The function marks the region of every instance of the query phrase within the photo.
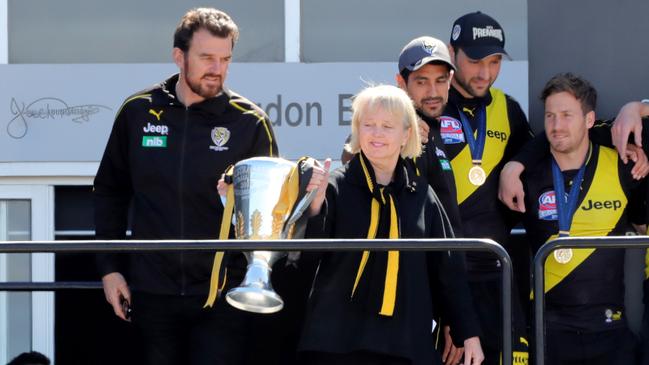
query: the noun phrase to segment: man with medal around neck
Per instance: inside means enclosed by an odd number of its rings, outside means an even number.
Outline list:
[[[632,215],[627,215],[630,191],[640,183],[632,178],[630,163],[625,166],[614,149],[598,145],[590,140],[588,131],[595,122],[596,91],[588,81],[571,74],[558,74],[547,83],[541,95],[545,105],[544,126],[550,147],[541,163],[528,168],[522,176],[527,210],[523,218],[529,241],[535,251],[547,241],[560,236],[596,236],[625,235]],[[558,249],[549,256],[545,265],[546,335],[546,364],[634,364],[634,337],[627,327],[624,311],[624,249]]]
[[[439,120],[441,137],[454,174],[464,237],[490,238],[506,247],[510,229],[506,209],[498,200],[498,176],[502,167],[532,136],[527,119],[520,106],[513,98],[492,86],[499,74],[503,57],[507,57],[504,31],[497,21],[480,11],[459,17],[453,24],[449,48],[456,70],[450,91],[448,104]],[[466,254],[470,285],[485,337],[481,338],[485,352],[485,364],[500,364],[501,341],[500,262],[492,254],[484,252],[470,252]],[[525,363],[527,358],[527,344],[524,315],[514,287],[513,314],[515,363]]]

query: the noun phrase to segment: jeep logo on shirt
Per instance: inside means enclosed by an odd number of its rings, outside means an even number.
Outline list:
[[[506,141],[507,139],[507,135],[505,132],[497,131],[487,130],[487,133],[486,133],[489,138],[494,138],[499,140],[502,142]]]
[[[616,210],[622,208],[622,202],[619,200],[612,200],[598,201],[588,200],[585,205],[581,205],[581,209],[587,211],[593,209],[611,209]]]
[[[148,124],[144,128],[143,126],[143,131],[146,133],[158,133],[162,135],[168,135],[169,130],[168,126],[164,125],[155,125],[150,123],[146,123]]]

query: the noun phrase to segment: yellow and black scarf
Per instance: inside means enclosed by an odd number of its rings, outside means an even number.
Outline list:
[[[362,152],[357,155],[369,190],[372,195],[370,223],[367,234],[367,239],[373,239],[380,235],[380,226],[386,226],[387,236],[391,239],[397,239],[400,237],[398,212],[395,204],[395,200],[390,190],[378,185],[375,180],[374,176],[370,171],[371,167]],[[399,267],[399,251],[388,251],[382,302],[379,314],[385,316],[392,316],[395,308]],[[363,251],[351,295],[352,299],[356,291],[370,256],[370,251]]]

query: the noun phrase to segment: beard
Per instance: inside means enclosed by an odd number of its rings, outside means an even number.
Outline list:
[[[426,98],[422,99],[416,107],[421,113],[427,117],[432,118],[437,118],[442,115],[446,105],[442,97],[434,97],[432,98]],[[434,101],[439,103],[439,109],[433,109],[425,107],[425,103],[428,101]]]
[[[217,95],[222,91],[223,81],[223,77],[220,75],[209,73],[202,75],[194,81],[190,76],[191,72],[189,64],[186,57],[184,60],[184,71],[183,76],[187,84],[191,91],[203,98],[211,98]],[[209,87],[202,85],[201,80],[206,77],[217,78],[218,82],[217,81],[213,87]]]
[[[494,84],[492,83],[481,93],[477,91],[472,87],[471,88],[470,82],[466,82],[462,79],[460,78],[458,74],[454,77],[454,79],[465,91],[471,95],[476,98],[481,98],[485,96],[489,91],[489,88]]]

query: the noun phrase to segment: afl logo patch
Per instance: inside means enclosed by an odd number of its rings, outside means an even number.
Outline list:
[[[439,118],[440,126],[440,134],[444,144],[456,144],[465,142],[464,136],[461,123],[457,119],[450,117],[446,116],[442,116]]]
[[[538,218],[540,219],[549,221],[558,219],[555,191],[549,191],[544,193],[539,197],[538,201],[539,205],[538,212]]]

